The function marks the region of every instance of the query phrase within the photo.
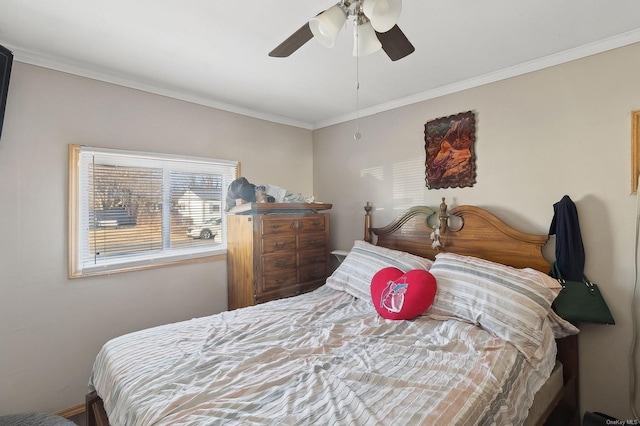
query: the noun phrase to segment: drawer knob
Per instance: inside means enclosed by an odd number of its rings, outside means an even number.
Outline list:
[[[280,285],[285,283],[287,279],[287,276],[282,276],[284,277],[277,278],[275,279],[276,283]]]
[[[280,249],[285,248],[286,244],[286,242],[281,242],[275,241],[274,243],[274,247],[278,249]]]

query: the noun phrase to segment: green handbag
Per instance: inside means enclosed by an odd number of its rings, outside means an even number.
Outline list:
[[[556,313],[564,319],[571,322],[587,322],[603,324],[616,324],[605,301],[597,285],[593,283],[585,276],[582,281],[567,281],[563,279],[556,262],[553,262],[552,274],[558,281],[562,285],[562,289],[554,301],[552,306]]]

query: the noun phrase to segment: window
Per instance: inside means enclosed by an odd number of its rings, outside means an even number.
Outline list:
[[[69,274],[76,277],[148,268],[172,263],[198,260],[224,253],[226,249],[225,220],[224,216],[226,189],[237,176],[239,166],[237,162],[211,159],[94,148],[70,144]]]

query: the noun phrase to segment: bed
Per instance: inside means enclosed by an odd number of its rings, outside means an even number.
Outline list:
[[[444,199],[438,208],[413,207],[385,227],[372,228],[371,205],[365,207],[365,234],[323,286],[310,293],[178,323],[164,325],[121,336],[106,343],[96,357],[89,384],[91,390],[86,399],[88,425],[315,424],[412,424],[438,425],[579,424],[577,329],[554,314],[550,306],[559,288],[547,275],[549,264],[541,254],[548,237],[519,232],[485,210],[472,206],[458,206],[448,212]],[[368,287],[373,273],[388,266],[403,270],[427,270],[437,279],[438,293],[429,310],[412,320],[385,320],[375,311]]]

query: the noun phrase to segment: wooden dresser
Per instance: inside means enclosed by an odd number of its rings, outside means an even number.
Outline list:
[[[230,310],[304,293],[315,289],[324,283],[328,275],[330,264],[329,254],[330,215],[318,211],[330,209],[331,204],[253,203],[235,208],[227,215],[227,242],[228,306]]]

